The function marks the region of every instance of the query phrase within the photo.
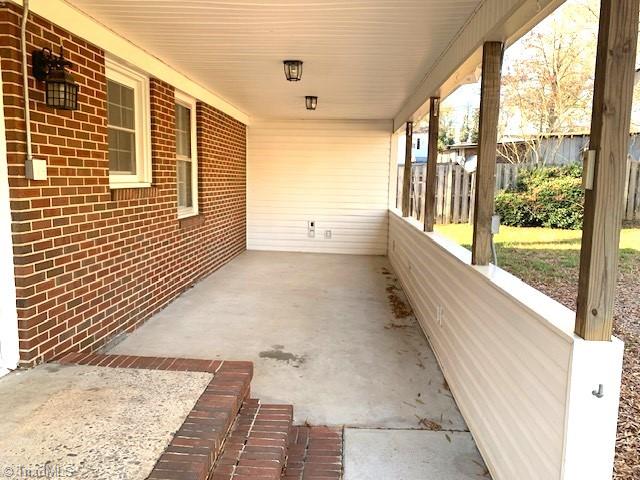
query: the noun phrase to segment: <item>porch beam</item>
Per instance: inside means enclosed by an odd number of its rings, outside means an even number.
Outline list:
[[[491,222],[494,211],[495,178],[497,147],[497,137],[499,113],[501,71],[503,52],[503,42],[485,42],[483,46],[482,64],[481,95],[479,118],[479,133],[475,196],[473,240],[472,251],[472,265],[488,265],[492,257],[491,238]]]
[[[409,217],[411,213],[410,202],[410,194],[412,171],[412,159],[411,155],[412,151],[413,122],[407,122],[405,132],[405,158],[403,178],[402,203],[402,217]]]
[[[436,210],[437,166],[439,127],[439,107],[440,97],[431,97],[429,109],[429,125],[428,148],[425,181],[425,185],[424,232],[432,232],[434,228]]]
[[[593,187],[585,190],[585,210],[580,262],[579,284],[575,333],[584,339],[596,341],[610,341],[613,327],[614,305],[618,268],[620,233],[623,215],[624,184],[633,93],[640,0],[602,0],[601,6],[594,86],[593,108],[589,149],[593,152]]]

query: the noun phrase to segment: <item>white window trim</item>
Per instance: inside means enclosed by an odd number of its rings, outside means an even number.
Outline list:
[[[197,99],[177,90],[175,92],[175,99],[176,103],[185,106],[191,110],[190,121],[190,129],[191,139],[190,143],[191,151],[191,171],[192,177],[191,181],[192,193],[192,207],[178,207],[178,218],[180,219],[192,216],[198,215],[199,211],[198,200],[198,165],[197,142],[197,122],[196,113]],[[175,159],[179,159],[177,155]]]
[[[111,58],[107,58],[105,63],[106,67],[106,77],[111,80],[134,89],[135,123],[136,175],[109,174],[110,188],[145,188],[151,186],[152,178],[152,163],[150,117],[150,89],[148,77],[118,62]]]

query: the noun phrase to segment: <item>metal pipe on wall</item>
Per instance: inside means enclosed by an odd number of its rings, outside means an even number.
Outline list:
[[[29,92],[28,85],[28,72],[27,55],[26,34],[26,30],[29,11],[29,0],[23,0],[23,12],[21,24],[21,43],[22,63],[23,85],[24,105],[25,133],[26,147],[26,158],[27,162],[32,161],[32,145],[30,123]]]

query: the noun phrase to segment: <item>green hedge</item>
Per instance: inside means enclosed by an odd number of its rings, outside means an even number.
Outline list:
[[[516,188],[500,192],[496,195],[496,213],[500,215],[502,224],[510,226],[521,226],[530,227],[539,226],[551,228],[574,229],[582,229],[584,193],[581,187],[581,179],[582,171],[581,166],[574,165],[566,167],[544,167],[527,170],[521,170]]]

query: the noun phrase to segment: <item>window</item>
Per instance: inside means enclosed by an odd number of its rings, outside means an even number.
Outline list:
[[[108,153],[110,186],[114,188],[137,187],[148,187],[151,183],[151,164],[149,114],[149,88],[148,79],[142,75],[122,65],[107,59],[106,66],[107,85]]]
[[[175,116],[176,120],[176,170],[178,205],[178,217],[182,218],[198,214],[198,201],[197,153],[196,120],[195,116],[196,108],[196,100],[179,92],[176,92]]]

